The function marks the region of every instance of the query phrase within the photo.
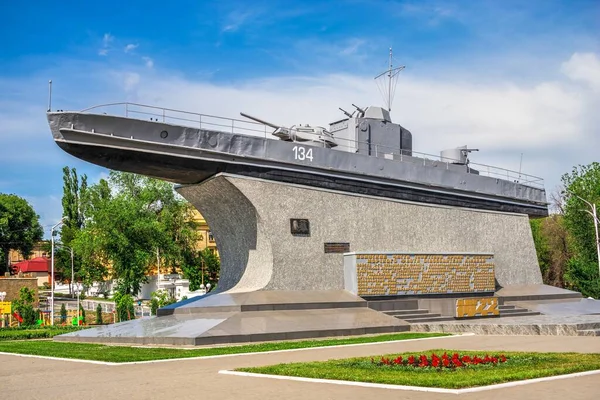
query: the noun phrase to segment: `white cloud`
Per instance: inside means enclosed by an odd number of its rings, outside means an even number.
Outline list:
[[[123,80],[124,90],[127,92],[134,90],[139,83],[141,78],[139,74],[134,72],[127,72],[123,74]]]
[[[101,48],[99,49],[98,54],[102,56],[106,56],[110,50],[110,46],[111,44],[114,40],[114,35],[113,37],[110,33],[106,33],[103,35]]]
[[[222,27],[221,32],[234,32],[236,31],[245,24],[250,22],[256,18],[262,12],[255,7],[255,6],[251,9],[245,10],[235,10],[229,13],[225,19]]]
[[[561,69],[563,73],[573,80],[585,83],[596,90],[600,90],[600,60],[596,54],[592,53],[574,53],[570,59],[562,64]]]
[[[137,44],[127,44],[124,49],[124,52],[127,53],[128,53],[136,49],[136,48],[140,46]]]
[[[146,67],[152,69],[154,66],[154,62],[152,58],[145,56],[146,57],[142,57],[142,58],[145,63]]]

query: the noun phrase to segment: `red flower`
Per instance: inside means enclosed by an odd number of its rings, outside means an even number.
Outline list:
[[[402,363],[402,356],[399,356],[395,359],[394,359],[393,363],[397,365],[403,364]]]
[[[412,355],[410,355],[408,359],[408,364],[410,365],[414,365],[416,361],[414,356]]]
[[[502,354],[500,356],[500,362],[504,363],[505,361],[506,363],[507,358]]]
[[[421,355],[420,358],[419,368],[420,367],[425,367],[429,365],[427,357],[425,355]]]

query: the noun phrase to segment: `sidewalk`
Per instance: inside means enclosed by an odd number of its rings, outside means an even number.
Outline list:
[[[312,361],[382,354],[401,351],[423,351],[439,348],[463,350],[484,350],[600,353],[600,338],[592,337],[522,336],[464,336],[392,343],[382,343],[359,346],[328,348],[266,354],[246,355],[219,358],[177,361],[121,366],[111,366],[0,355],[0,387],[3,399],[62,399],[73,396],[89,399],[145,399],[162,398],[195,399],[203,397],[238,400],[299,399],[371,399],[383,397],[397,399],[457,399],[457,395],[379,389],[232,376],[218,374],[218,370],[291,362]],[[583,377],[539,383],[464,395],[460,395],[460,399],[530,399],[535,398],[568,400],[596,398],[600,387],[600,374]],[[24,375],[36,385],[23,384]]]

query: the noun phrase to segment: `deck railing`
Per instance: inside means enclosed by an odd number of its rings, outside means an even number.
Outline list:
[[[126,117],[187,126],[194,128],[216,130],[231,133],[269,138],[274,129],[267,125],[257,122],[192,112],[128,102],[101,104],[80,111],[84,112],[114,110],[111,114],[122,115]],[[409,157],[406,150],[336,137],[337,150],[354,151],[360,146],[370,148],[370,155],[375,157],[391,159],[395,161],[417,163],[449,169],[453,162],[458,160],[450,160],[446,157],[442,160],[441,156],[413,151]],[[469,162],[465,168],[477,170],[480,175],[505,180],[541,189],[545,188],[543,178],[516,171],[479,163]]]

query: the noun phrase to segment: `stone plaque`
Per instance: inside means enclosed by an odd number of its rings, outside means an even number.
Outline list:
[[[456,299],[456,309],[455,318],[467,318],[488,317],[499,316],[498,298],[494,297],[481,297],[483,298],[478,298]]]
[[[346,253],[350,252],[350,244],[348,243],[324,243],[324,252],[327,253]]]
[[[310,229],[309,220],[307,219],[290,219],[290,224],[291,234],[295,236],[310,236]]]
[[[450,253],[446,254],[424,253],[359,253],[354,255],[355,259],[355,270],[351,272],[356,278],[356,291],[359,296],[389,296],[443,294],[478,293],[493,293],[495,289],[495,273],[494,258],[492,254],[470,254]]]

